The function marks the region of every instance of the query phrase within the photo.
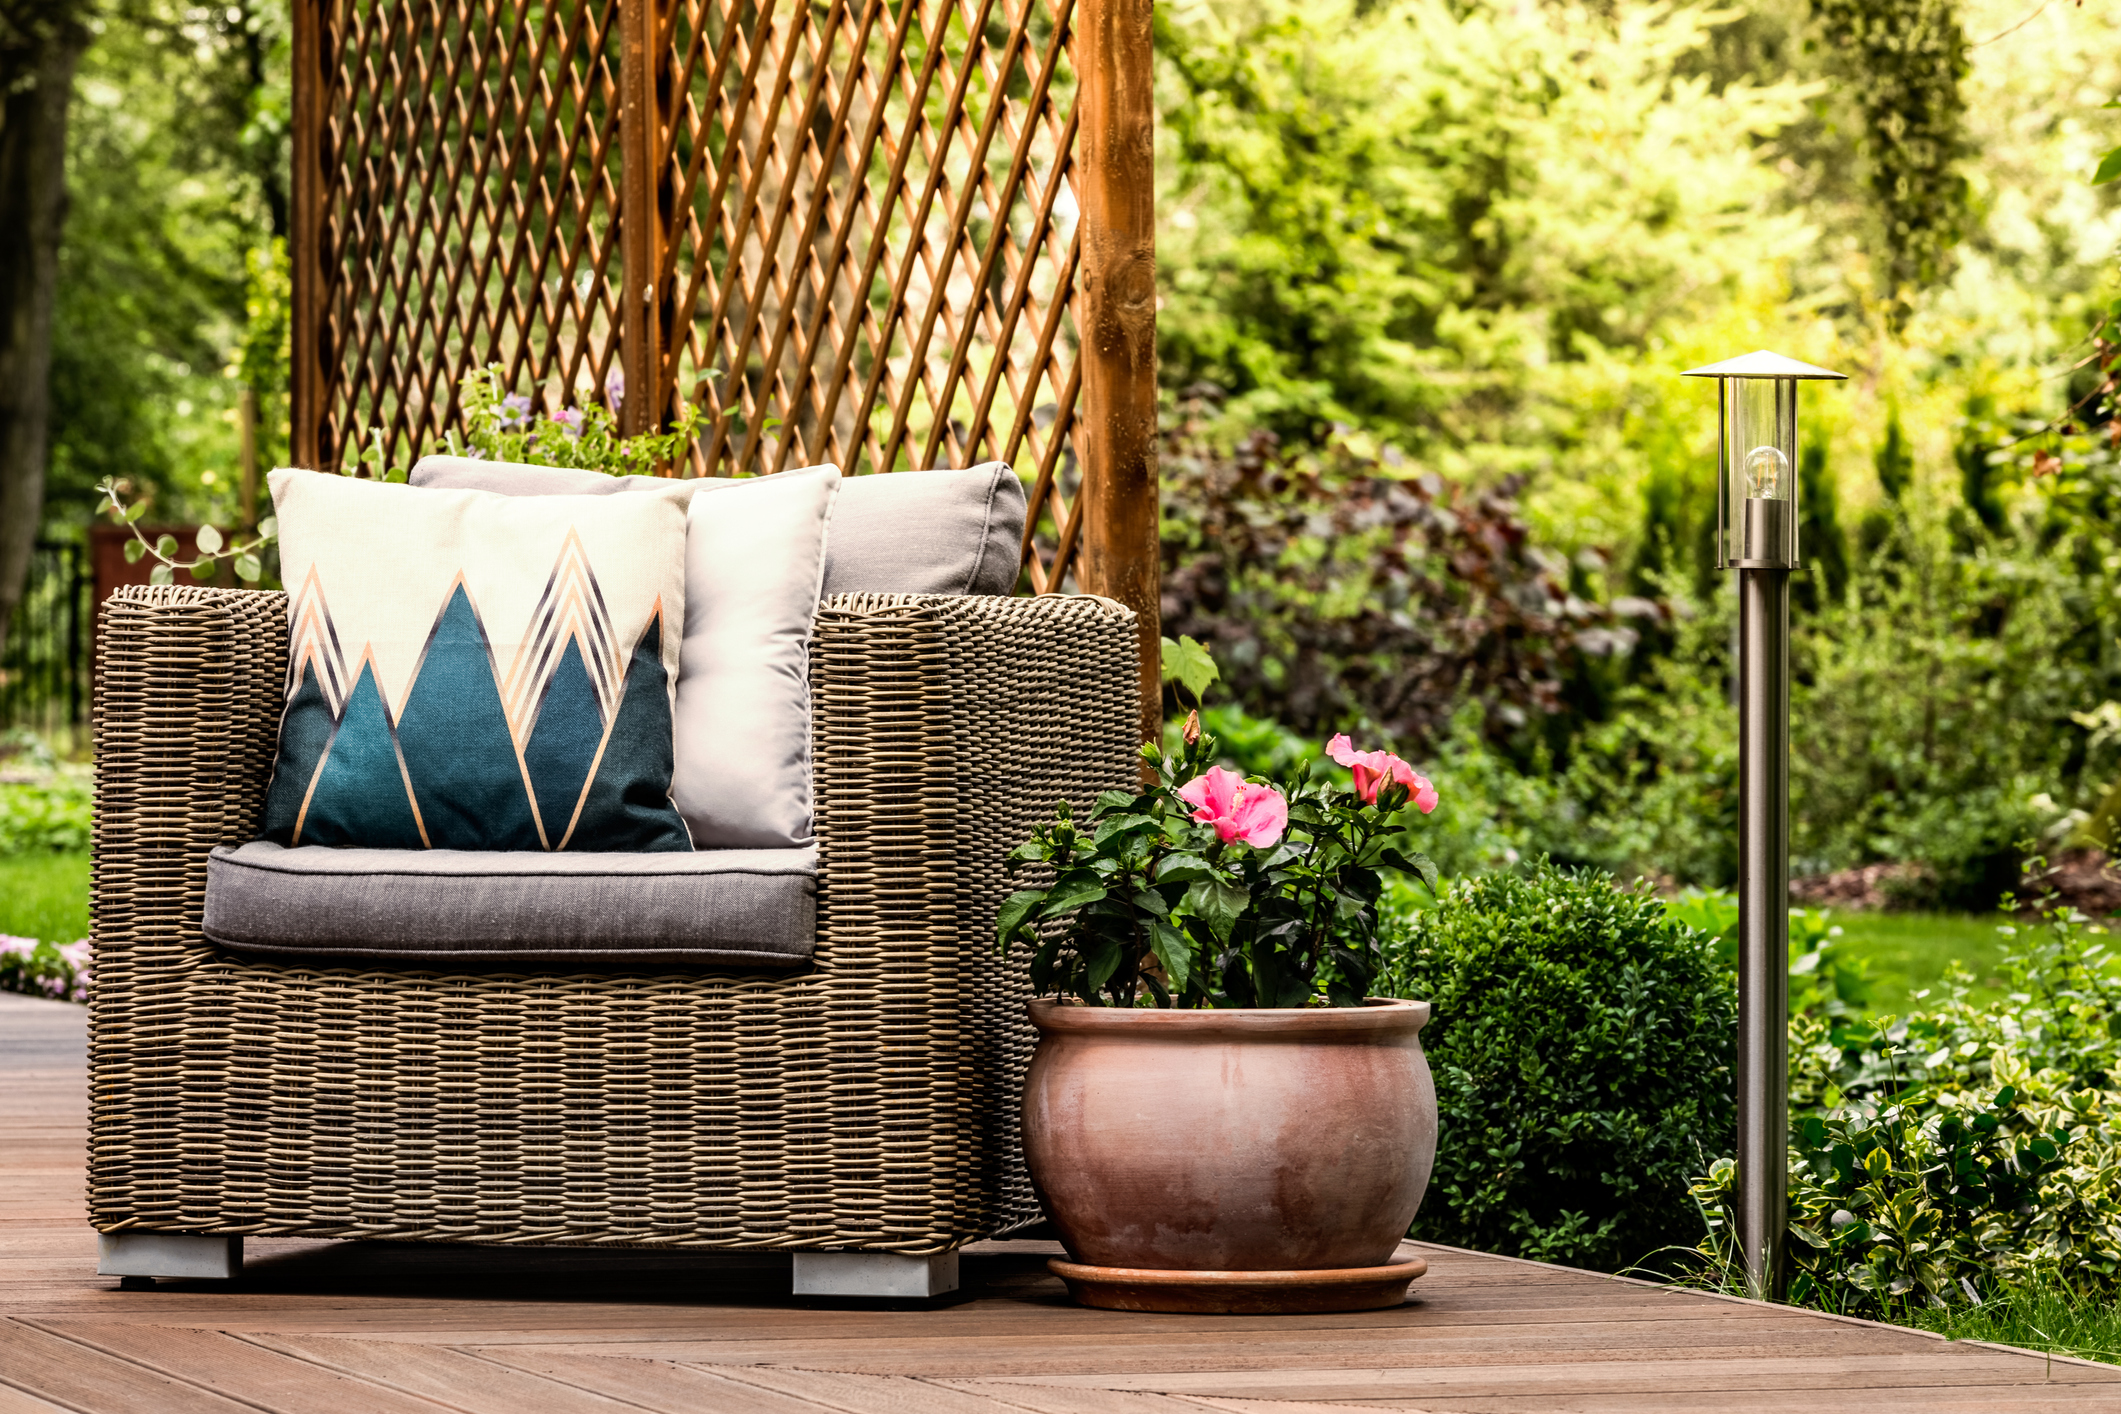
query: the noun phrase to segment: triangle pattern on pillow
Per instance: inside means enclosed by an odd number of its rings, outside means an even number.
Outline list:
[[[578,538],[570,534],[548,579],[527,636],[504,674],[463,574],[456,576],[430,630],[396,714],[382,695],[368,646],[348,689],[335,627],[314,569],[290,606],[291,694],[283,722],[281,754],[267,800],[263,838],[290,845],[487,850],[691,850],[689,837],[668,798],[672,751],[669,679],[662,660],[663,613],[660,599],[631,649],[617,644],[609,612]]]

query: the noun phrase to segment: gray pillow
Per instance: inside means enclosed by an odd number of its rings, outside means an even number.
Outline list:
[[[896,593],[1008,595],[1016,589],[1027,504],[1021,481],[1005,463],[992,462],[961,470],[935,470],[849,477],[841,481],[828,542],[823,594]],[[615,477],[592,471],[497,462],[438,455],[423,458],[410,472],[415,486],[481,490],[518,495],[668,493],[673,485],[702,489],[730,483],[717,477],[681,482],[649,477]]]

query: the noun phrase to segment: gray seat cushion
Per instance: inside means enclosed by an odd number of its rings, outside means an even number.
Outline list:
[[[822,594],[885,593],[1008,595],[1016,588],[1027,505],[1023,484],[1006,463],[991,462],[964,469],[938,469],[846,477],[840,483],[826,548]],[[611,476],[595,471],[516,464],[437,454],[424,457],[411,469],[410,484],[423,487],[480,490],[523,496],[586,494],[664,493],[670,483],[653,478]],[[724,483],[707,478],[683,484],[703,489]]]
[[[784,969],[804,965],[814,950],[817,850],[713,850],[690,853],[557,853],[288,848],[260,841],[211,851],[203,926],[207,939],[240,951],[329,958],[380,958],[449,963],[611,962]]]

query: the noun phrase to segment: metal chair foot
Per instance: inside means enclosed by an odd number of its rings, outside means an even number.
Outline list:
[[[209,1236],[155,1232],[123,1232],[114,1234],[99,1234],[98,1274],[131,1278],[234,1279],[242,1266],[242,1238],[238,1236]],[[124,1289],[136,1289],[127,1282]]]
[[[944,1252],[924,1255],[852,1251],[798,1251],[793,1255],[794,1295],[886,1299],[926,1299],[959,1289],[959,1252],[954,1248]]]

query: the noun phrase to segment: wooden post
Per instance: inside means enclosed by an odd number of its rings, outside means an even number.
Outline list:
[[[1077,578],[1082,589],[1113,598],[1137,611],[1141,638],[1141,727],[1145,741],[1158,737],[1161,721],[1154,208],[1152,0],[1078,0],[1076,45],[1081,121],[1079,187],[1082,253],[1079,317],[1084,394],[1083,435],[1085,456],[1083,542]]]
[[[326,83],[323,0],[294,0],[292,11],[292,145],[291,277],[290,460],[296,466],[328,470],[339,449],[326,446],[322,428],[324,371],[331,356],[323,319],[328,254],[322,245]]]
[[[621,362],[626,390],[619,417],[620,433],[627,436],[658,430],[671,411],[673,360],[668,356],[674,331],[674,282],[660,279],[663,260],[673,235],[674,192],[664,150],[664,133],[671,96],[673,64],[664,17],[669,0],[621,0],[621,128],[622,172],[619,213],[621,229]]]

